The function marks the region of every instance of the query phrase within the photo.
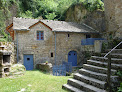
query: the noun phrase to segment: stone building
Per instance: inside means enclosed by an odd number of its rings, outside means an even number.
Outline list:
[[[17,48],[17,61],[20,63],[24,64],[27,70],[30,70],[34,68],[36,64],[43,63],[47,61],[53,64],[61,64],[63,60],[64,61],[72,62],[73,66],[81,65],[83,62],[81,56],[82,58],[81,40],[84,39],[91,37],[92,38],[93,36],[93,38],[97,37],[99,33],[97,31],[90,27],[85,24],[79,24],[71,22],[58,21],[48,20],[31,19],[19,18],[15,18],[14,16],[13,21],[13,22],[11,25],[7,27],[7,31],[9,31],[14,40],[15,43]]]

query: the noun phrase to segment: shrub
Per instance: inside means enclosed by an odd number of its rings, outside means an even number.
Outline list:
[[[12,76],[19,75],[23,75],[25,73],[26,69],[24,65],[20,64],[15,64],[11,66],[10,75],[14,75]]]

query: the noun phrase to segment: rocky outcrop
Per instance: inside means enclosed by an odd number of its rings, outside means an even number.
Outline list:
[[[122,33],[122,0],[104,0],[105,8],[105,15],[107,22],[107,32],[110,36],[110,34],[114,37],[112,38],[116,38],[117,37],[122,39],[122,35],[121,37]]]
[[[18,12],[18,9],[16,4],[11,4],[13,5],[9,6],[9,13],[10,11],[9,15],[10,14],[9,18],[6,19],[6,26],[8,26],[12,23],[13,17],[16,17]]]
[[[73,5],[67,10],[66,14],[66,18],[65,21],[69,21],[76,22],[82,24],[80,23],[84,23],[88,25],[102,33],[106,31],[105,18],[105,16],[104,11],[98,10],[92,11],[94,12],[89,12],[85,7],[85,5],[84,7],[82,3],[80,4]]]

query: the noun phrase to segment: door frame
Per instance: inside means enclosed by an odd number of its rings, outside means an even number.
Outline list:
[[[34,68],[34,54],[23,54],[23,65],[25,66],[24,63],[24,55],[32,55],[33,57],[33,70]],[[25,67],[25,68],[26,68],[27,67]]]
[[[77,51],[73,50],[71,50],[68,52],[67,59],[68,63],[69,61],[69,53],[72,52],[76,52],[77,56],[76,55],[77,60],[76,64],[77,64],[78,60],[78,55]],[[78,65],[76,65],[76,66],[77,66]]]

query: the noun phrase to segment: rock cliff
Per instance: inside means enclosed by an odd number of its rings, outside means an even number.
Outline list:
[[[114,38],[121,38],[122,40],[122,0],[104,0],[105,8],[105,15],[107,22],[107,33],[113,37]]]
[[[105,16],[104,11],[100,10],[96,10],[92,12],[88,11],[82,3],[74,5],[73,5],[70,7],[69,8],[66,12],[66,17],[65,21],[69,21],[76,22],[82,24],[80,23],[84,23],[99,31],[100,33],[104,33],[106,30],[105,20]]]

